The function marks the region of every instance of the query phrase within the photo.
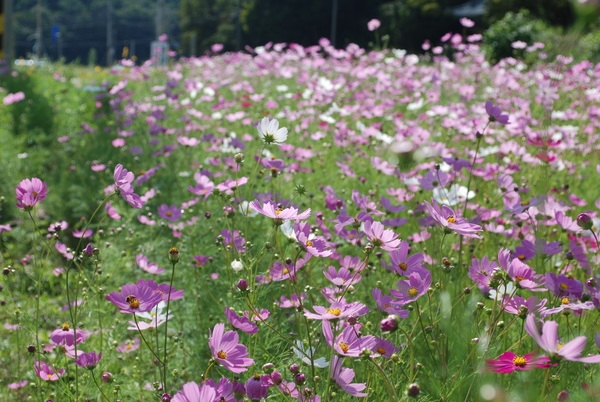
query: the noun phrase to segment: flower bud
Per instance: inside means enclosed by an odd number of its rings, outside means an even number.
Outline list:
[[[593,226],[593,221],[591,217],[587,214],[586,213],[582,213],[577,216],[577,217],[576,221],[578,226],[583,229],[586,230],[592,230]]]
[[[387,315],[389,316],[381,320],[380,324],[380,328],[382,332],[393,332],[397,330],[398,329],[398,325],[399,317],[395,315]]]
[[[178,249],[179,248],[174,247],[169,250],[169,261],[173,263],[175,263],[179,262],[180,257],[180,253]]]
[[[248,288],[248,282],[244,279],[240,279],[237,283],[237,288],[241,291],[246,291]]]
[[[283,379],[282,374],[278,371],[273,371],[270,375],[271,381],[276,385],[278,385],[282,383]]]
[[[295,374],[299,373],[300,369],[300,367],[299,365],[294,363],[289,366],[289,369],[291,373]]]
[[[416,397],[418,396],[420,392],[420,388],[418,384],[414,383],[413,383],[411,384],[410,384],[407,390],[407,395],[411,397]]]
[[[105,383],[111,383],[113,380],[113,375],[109,372],[104,372],[101,377],[101,380]]]
[[[294,382],[299,385],[304,384],[306,381],[306,375],[303,373],[296,373],[294,377]]]

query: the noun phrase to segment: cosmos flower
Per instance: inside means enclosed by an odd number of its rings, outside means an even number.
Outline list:
[[[113,292],[107,295],[106,298],[108,300],[116,306],[120,308],[120,312],[131,314],[150,311],[162,300],[162,295],[146,283],[127,284],[122,287],[120,292]]]
[[[57,370],[53,368],[46,363],[42,361],[35,361],[34,366],[36,375],[40,378],[45,381],[56,381],[65,374],[65,369],[63,368]]]
[[[343,359],[335,355],[333,355],[330,373],[330,379],[338,385],[341,390],[355,397],[365,397],[369,394],[360,392],[366,388],[366,383],[352,383],[356,374],[353,369],[342,367]]]
[[[47,195],[47,188],[46,183],[42,182],[39,178],[34,178],[30,179],[25,179],[21,181],[15,190],[17,202],[16,204],[18,208],[28,211],[32,209],[37,203],[45,199]]]
[[[487,101],[485,104],[485,108],[491,122],[497,122],[504,125],[508,124],[509,120],[509,116],[507,114],[503,114],[499,107],[493,105],[491,101]]]
[[[125,200],[128,203],[133,207],[138,209],[142,207],[144,203],[137,194],[134,193],[134,189],[132,183],[134,179],[133,173],[123,168],[122,164],[118,164],[115,168],[114,173],[114,179],[115,185],[117,190]]]
[[[215,326],[209,337],[209,346],[213,356],[217,362],[233,373],[240,373],[246,371],[248,367],[254,364],[254,360],[248,357],[248,352],[247,347],[239,343],[239,335],[234,331],[224,331],[224,324],[218,322]]]
[[[388,251],[392,251],[400,245],[401,241],[396,233],[389,229],[385,229],[382,223],[375,221],[371,222],[368,220],[364,222],[363,229],[369,240],[376,247],[381,247],[381,249]]]
[[[435,221],[441,224],[446,229],[449,231],[453,231],[460,235],[467,237],[480,238],[480,237],[476,232],[482,231],[481,226],[469,222],[465,219],[457,216],[453,210],[448,206],[444,205],[440,208],[436,201],[432,200],[433,205],[425,201],[425,207]]]
[[[102,357],[102,353],[97,354],[93,351],[88,353],[83,353],[77,357],[74,362],[78,366],[92,370],[97,366]]]
[[[520,356],[510,351],[502,353],[497,359],[487,359],[487,366],[488,370],[498,373],[503,374],[519,371],[531,370],[535,368],[546,368],[551,366],[550,359],[546,356],[538,356],[533,352]]]
[[[537,344],[545,351],[549,353],[551,361],[560,361],[561,359],[585,363],[600,363],[600,355],[581,357],[581,354],[587,342],[586,336],[579,336],[564,344],[559,340],[558,333],[558,324],[554,321],[548,321],[544,322],[540,333],[538,329],[535,316],[529,313],[526,320],[525,329],[528,334],[533,337]]]
[[[288,132],[287,128],[279,128],[279,123],[277,119],[270,120],[268,117],[264,117],[260,122],[257,127],[258,132],[259,136],[265,144],[274,144],[278,145],[286,141]]]
[[[313,313],[305,309],[304,314],[308,319],[325,320],[330,320],[346,318],[351,316],[358,317],[366,314],[371,310],[365,305],[358,302],[351,303],[337,302],[333,302],[329,308],[326,308],[322,306],[313,306],[316,313]]]
[[[238,315],[230,308],[225,308],[225,315],[227,319],[233,327],[242,331],[249,334],[254,334],[258,332],[259,328],[257,325],[250,321],[247,317]]]
[[[174,222],[180,219],[182,215],[181,211],[179,207],[175,205],[170,206],[166,204],[163,204],[158,207],[158,213],[161,218],[169,221]]]

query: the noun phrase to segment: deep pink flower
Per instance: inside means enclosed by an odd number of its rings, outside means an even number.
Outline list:
[[[213,357],[223,366],[234,373],[240,373],[246,371],[248,367],[254,364],[254,360],[248,357],[248,351],[245,345],[240,344],[238,334],[234,331],[230,331],[224,332],[224,324],[218,322],[215,326],[209,337],[209,344]]]
[[[52,332],[50,338],[53,343],[57,345],[61,345],[72,346],[76,343],[78,344],[84,342],[90,335],[89,331],[81,329],[76,330],[72,328],[66,323],[61,327],[57,329]]]
[[[564,344],[558,339],[558,324],[554,321],[548,321],[544,322],[540,333],[538,329],[535,316],[533,314],[529,314],[526,320],[525,328],[528,334],[533,337],[536,342],[544,351],[548,352],[552,361],[559,361],[562,359],[586,363],[600,363],[600,355],[581,357],[581,354],[587,342],[586,336],[579,336]]]
[[[509,117],[507,114],[503,114],[499,107],[493,105],[491,101],[487,101],[485,104],[485,108],[491,122],[497,122],[501,124],[506,125],[509,121]]]
[[[31,179],[25,179],[21,181],[15,190],[17,202],[16,204],[19,209],[30,210],[39,202],[45,199],[47,192],[46,183],[42,182],[39,178],[33,178]]]
[[[114,179],[115,185],[118,191],[128,204],[129,203],[132,207],[139,209],[145,204],[138,195],[134,193],[134,189],[132,183],[134,179],[134,174],[123,168],[122,164],[118,164],[115,168],[114,173]]]
[[[531,370],[535,368],[546,368],[552,366],[550,359],[546,356],[538,356],[533,352],[520,356],[510,351],[507,351],[499,356],[498,359],[487,359],[487,366],[488,370],[498,373],[503,374],[519,371]]]
[[[271,383],[270,376],[266,375],[262,376],[258,374],[255,374],[247,380],[245,384],[246,395],[250,400],[254,401],[258,401],[267,398],[268,394],[268,390]]]
[[[150,311],[159,304],[162,299],[162,294],[156,291],[146,283],[140,283],[141,281],[136,284],[127,284],[122,287],[120,292],[113,292],[107,295],[106,294],[106,299],[121,309],[119,312],[131,314]]]
[[[356,397],[365,397],[369,394],[360,392],[366,388],[366,383],[352,383],[356,374],[353,369],[342,367],[343,359],[334,354],[331,362],[330,379],[336,383],[342,391]]]

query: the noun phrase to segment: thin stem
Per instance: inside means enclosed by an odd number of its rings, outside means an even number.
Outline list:
[[[95,384],[100,392],[102,396],[105,400],[110,402],[110,399],[105,395],[100,386],[94,374],[94,372],[93,370],[89,370],[91,371],[91,375]]]
[[[389,378],[384,371],[380,365],[375,362],[371,357],[369,360],[374,366],[377,370],[383,379],[384,381],[384,385],[385,385],[389,396],[391,401],[393,401],[397,400],[397,396],[396,394]]]
[[[166,316],[165,326],[164,345],[164,358],[163,363],[164,367],[163,374],[163,388],[166,393],[166,383],[168,358],[167,353],[168,326],[170,309],[169,310],[170,304],[171,296],[174,277],[175,270],[175,266],[177,263],[177,261],[172,261],[172,271],[169,286],[169,290],[167,299]]]

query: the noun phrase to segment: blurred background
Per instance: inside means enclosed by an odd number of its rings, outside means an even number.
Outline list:
[[[110,65],[119,60],[128,59],[138,64],[150,58],[152,43],[162,39],[161,43],[178,56],[199,56],[210,52],[213,44],[223,44],[223,51],[241,50],[269,43],[297,43],[304,46],[315,45],[322,38],[328,38],[335,47],[342,48],[353,42],[364,48],[399,48],[418,53],[427,39],[434,43],[448,31],[465,35],[482,34],[491,60],[520,54],[510,43],[521,41],[531,45],[538,41],[556,49],[546,49],[549,54],[575,52],[586,59],[597,60],[600,55],[600,0],[284,0],[0,0],[2,46],[0,58],[73,62],[91,65]],[[381,20],[381,27],[371,32],[366,24],[373,19]],[[458,22],[463,16],[476,24],[467,30]]]

